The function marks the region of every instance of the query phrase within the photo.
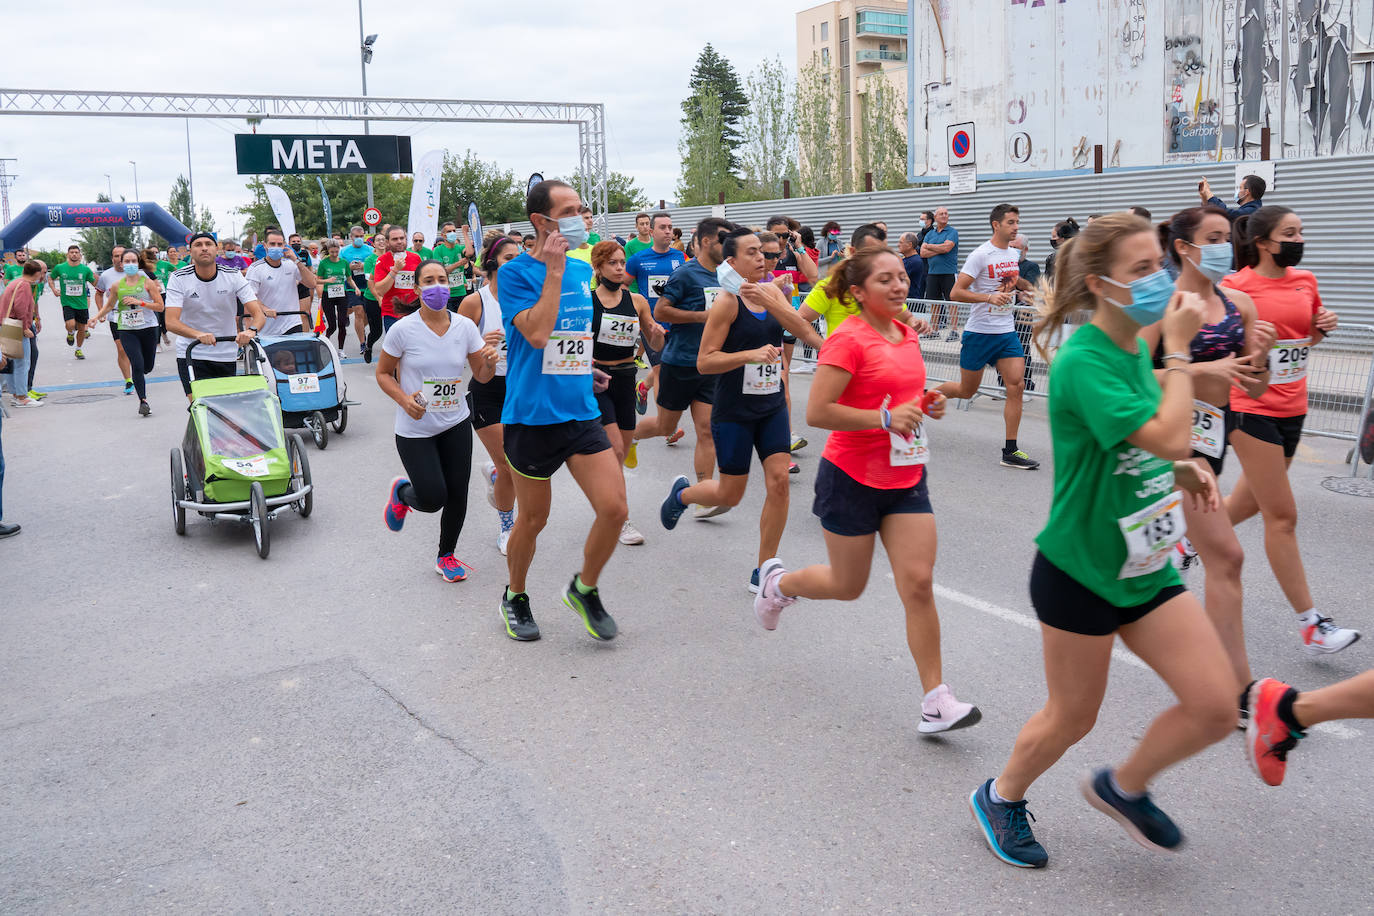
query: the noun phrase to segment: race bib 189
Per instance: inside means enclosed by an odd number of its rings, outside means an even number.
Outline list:
[[[592,355],[593,346],[590,329],[583,331],[552,331],[543,353],[542,373],[560,375],[585,375],[591,373]]]
[[[1301,381],[1306,377],[1307,365],[1311,344],[1310,337],[1296,339],[1278,340],[1271,349],[1269,356],[1270,384],[1280,384]]]
[[[1118,520],[1120,529],[1127,549],[1127,558],[1118,577],[1124,579],[1147,575],[1161,569],[1169,562],[1170,552],[1186,532],[1186,522],[1182,508],[1182,494],[1174,490],[1139,511]]]

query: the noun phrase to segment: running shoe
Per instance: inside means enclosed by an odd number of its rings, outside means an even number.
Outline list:
[[[616,637],[618,630],[615,621],[606,611],[600,600],[598,588],[592,588],[590,592],[583,594],[577,587],[576,575],[564,593],[564,603],[581,617],[588,633],[598,640],[609,641]]]
[[[75,358],[79,360],[84,360],[85,358],[82,348],[77,348],[74,352]]]
[[[365,347],[362,352],[362,357],[365,363],[370,364],[372,360],[372,347]]]
[[[798,464],[794,461],[790,461],[789,466],[789,474],[800,474],[800,468]]]
[[[779,581],[786,571],[779,559],[775,557],[765,561],[759,570],[760,589],[754,600],[755,617],[763,628],[770,631],[775,630],[782,610],[795,603],[796,598],[782,595],[779,589]]]
[[[1302,631],[1303,642],[1309,652],[1315,655],[1336,653],[1350,646],[1360,638],[1360,632],[1336,625],[1330,617],[1319,616],[1315,623],[1304,625]]]
[[[724,514],[730,511],[731,506],[704,506],[698,505],[694,507],[693,518],[697,520],[702,520],[716,517]]]
[[[11,406],[17,409],[36,408],[44,405],[41,401],[27,397],[23,399],[11,398]]]
[[[957,342],[960,338],[959,332],[955,329],[951,328],[946,338],[945,337],[946,342]]]
[[[1049,858],[1044,848],[1035,840],[1030,824],[1034,817],[1029,811],[1025,800],[1013,802],[995,802],[990,795],[993,779],[989,779],[970,794],[969,803],[974,820],[994,854],[1004,862],[1022,868],[1044,868]]]
[[[670,446],[675,446],[679,440],[681,440],[685,434],[685,431],[679,428],[666,438],[666,444]]]
[[[75,336],[74,332],[69,331],[66,335],[66,344],[70,347],[74,345],[75,340]]]
[[[691,485],[686,476],[679,475],[673,482],[668,496],[662,504],[660,512],[660,519],[665,529],[671,530],[675,527],[686,508],[679,497],[680,493]]]
[[[1175,544],[1175,550],[1171,557],[1171,562],[1179,572],[1186,575],[1195,565],[1199,565],[1200,561],[1197,553],[1190,540],[1185,536]]]
[[[533,641],[540,639],[540,632],[531,612],[528,595],[521,593],[507,598],[508,589],[503,592],[500,608],[507,635],[512,639],[518,641]]]
[[[1009,453],[1004,451],[1000,462],[1003,467],[1030,470],[1038,469],[1039,462],[1031,459],[1027,453],[1020,449]]]
[[[152,413],[149,404],[145,401],[141,401],[138,410],[139,416],[146,417]]]
[[[630,469],[634,469],[638,467],[637,446],[637,442],[632,441],[629,446],[623,463],[626,468]]]
[[[449,582],[465,581],[470,570],[465,564],[459,561],[450,553],[437,558],[435,570]]]
[[[31,388],[27,393],[30,398],[37,400],[43,400],[48,396],[47,393],[40,392]]]
[[[918,731],[923,734],[931,734],[968,727],[977,724],[981,719],[981,712],[976,706],[957,700],[948,686],[941,683],[928,697],[923,699],[921,709],[921,720],[918,726]]]
[[[134,387],[133,383],[131,379],[126,379],[125,382],[124,392],[125,396],[134,394]]]
[[[635,527],[628,519],[624,523],[619,538],[619,543],[629,546],[640,545],[645,542],[644,536]]]
[[[937,330],[933,330],[926,333],[919,335],[921,339],[938,339],[940,335]]]
[[[645,359],[642,357],[635,357],[634,364],[636,368],[642,370],[650,368]]]
[[[748,589],[750,593],[758,594],[760,590],[760,570],[756,567],[751,574]]]
[[[409,483],[408,479],[403,477],[395,477],[390,485],[388,501],[384,511],[384,521],[388,528],[395,533],[401,531],[406,516],[412,509],[402,501],[399,496],[401,487]]]
[[[483,476],[486,486],[486,497],[489,504],[492,508],[500,511],[496,504],[495,491],[497,476],[495,464],[490,461],[483,463],[482,470]]]
[[[1246,756],[1257,775],[1269,786],[1280,786],[1284,780],[1288,754],[1307,733],[1299,730],[1294,730],[1281,719],[1278,713],[1279,702],[1288,694],[1295,691],[1290,685],[1273,678],[1264,678],[1254,683],[1248,692],[1247,701],[1250,713],[1245,740]]]
[[[1184,837],[1172,820],[1153,803],[1147,791],[1137,798],[1127,798],[1112,785],[1110,769],[1102,768],[1086,776],[1079,787],[1090,805],[1119,822],[1131,838],[1145,848],[1163,851],[1176,851],[1183,845]]]
[[[793,432],[791,435],[790,452],[795,452],[805,448],[808,444],[808,440],[801,436]]]
[[[640,415],[646,414],[648,401],[648,387],[646,381],[640,381],[636,387],[636,397],[635,406],[636,412]]]

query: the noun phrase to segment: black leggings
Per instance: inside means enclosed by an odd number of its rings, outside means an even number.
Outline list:
[[[367,321],[367,329],[366,349],[371,350],[375,344],[383,335],[383,323],[380,303],[374,300],[364,299],[363,304]]]
[[[346,341],[346,334],[350,324],[349,318],[350,308],[347,299],[332,299],[324,298],[321,303],[321,307],[327,326],[326,337],[332,337],[337,329],[339,350],[342,350]]]
[[[156,326],[138,329],[119,329],[118,337],[130,365],[131,375],[135,390],[140,401],[146,400],[146,374],[153,370],[160,332]]]
[[[439,556],[453,553],[465,521],[472,454],[472,431],[470,419],[465,418],[462,422],[435,436],[421,438],[395,437],[397,450],[411,483],[399,489],[399,499],[414,510],[430,513],[442,510],[440,521]]]

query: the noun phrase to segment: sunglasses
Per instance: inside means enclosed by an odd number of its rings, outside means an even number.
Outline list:
[[[775,260],[781,257],[781,252],[772,253],[764,251],[766,252],[762,252],[763,256],[766,260]]]

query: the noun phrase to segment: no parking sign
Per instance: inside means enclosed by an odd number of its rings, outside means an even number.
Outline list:
[[[947,138],[948,165],[952,167],[976,164],[975,128],[973,122],[958,123],[947,126]]]

